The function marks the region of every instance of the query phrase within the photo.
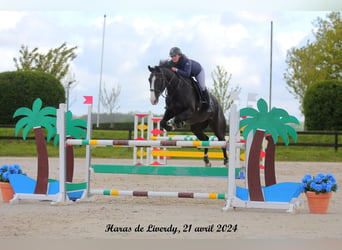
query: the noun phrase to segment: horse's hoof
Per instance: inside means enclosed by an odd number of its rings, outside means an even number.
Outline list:
[[[213,165],[209,162],[207,163],[205,163],[205,167],[211,167]]]
[[[177,128],[182,128],[183,127],[185,123],[183,121],[181,122],[175,123]]]
[[[172,131],[173,129],[171,126],[167,125],[163,127],[166,131]]]

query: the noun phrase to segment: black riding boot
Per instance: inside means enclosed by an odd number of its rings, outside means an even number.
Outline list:
[[[206,112],[211,112],[210,101],[209,94],[207,90],[207,89],[201,91],[201,103],[202,109],[208,111]]]

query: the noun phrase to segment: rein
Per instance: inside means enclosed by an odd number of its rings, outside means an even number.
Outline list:
[[[167,80],[163,71],[160,72],[162,73],[154,73],[156,76],[161,75],[161,77],[163,85],[168,92],[166,95],[167,96],[169,96],[169,94],[172,94],[171,97],[173,96],[176,91],[177,91],[180,86],[181,78],[179,78],[178,83],[177,81],[176,88],[172,90],[173,94],[169,92],[169,87],[173,85],[171,84],[174,78],[178,76],[174,73],[172,77],[169,81]],[[150,87],[150,91],[158,92],[159,93],[163,92],[163,91],[151,88]],[[164,97],[166,96],[161,95]]]

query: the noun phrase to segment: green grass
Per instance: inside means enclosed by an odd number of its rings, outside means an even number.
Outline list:
[[[295,146],[292,141],[289,146],[277,146],[276,151],[276,161],[306,161],[329,162],[342,162],[342,147],[336,153],[333,147],[321,147]],[[0,156],[23,157],[36,157],[36,145],[34,140],[26,140],[20,139],[18,140],[0,140]],[[126,159],[132,158],[133,153],[133,149],[124,147],[118,148],[100,147],[92,148],[92,157],[99,158],[115,158]],[[102,139],[128,139],[128,131],[98,130],[93,130],[93,138]],[[298,135],[298,142],[305,143],[334,143],[334,137],[327,135]],[[58,146],[54,146],[52,142],[47,143],[48,153],[50,157],[59,157]],[[74,149],[75,157],[85,158],[85,146],[76,146]],[[14,136],[14,128],[0,128],[0,136]],[[32,131],[28,134],[29,138],[34,136]],[[185,149],[188,151],[192,150],[196,151],[197,149]],[[341,135],[338,142],[342,141]],[[179,149],[171,149],[175,151]]]
[[[326,147],[320,147],[298,146],[293,146],[280,146],[276,148],[276,161],[296,161],[319,162],[342,162],[342,147],[336,153],[334,148]]]

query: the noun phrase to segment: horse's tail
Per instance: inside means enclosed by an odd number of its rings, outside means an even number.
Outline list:
[[[225,135],[227,131],[227,122],[222,108],[215,95],[210,94],[211,100],[212,98],[213,108],[213,120],[212,127],[213,125],[213,130],[218,132],[217,133],[216,135],[219,139],[220,140],[225,140]]]

